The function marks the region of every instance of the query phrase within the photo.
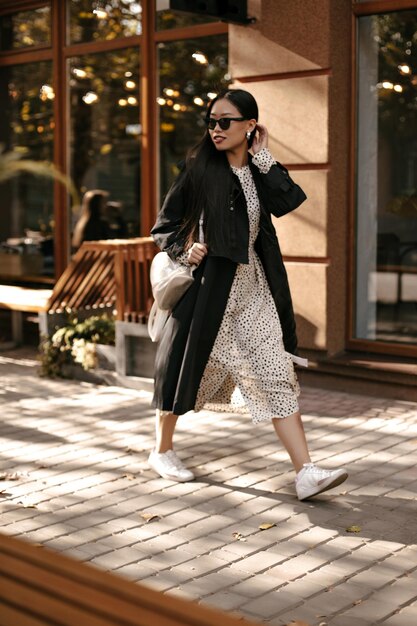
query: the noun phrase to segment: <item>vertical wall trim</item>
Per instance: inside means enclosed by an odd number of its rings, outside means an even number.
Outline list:
[[[142,107],[141,113],[142,135],[141,158],[141,221],[140,234],[144,236],[148,235],[154,219],[156,203],[156,184],[157,150],[156,103],[156,64],[155,59],[156,53],[154,37],[155,23],[155,13],[154,2],[143,2],[142,27],[143,38],[141,50],[141,77],[140,81],[141,89],[140,100]]]

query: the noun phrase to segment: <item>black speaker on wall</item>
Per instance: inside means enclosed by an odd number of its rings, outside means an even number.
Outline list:
[[[256,18],[249,18],[247,14],[247,0],[170,0],[170,9],[191,13],[207,15],[211,17],[215,17],[222,21],[230,22],[240,24],[246,24],[253,23]]]

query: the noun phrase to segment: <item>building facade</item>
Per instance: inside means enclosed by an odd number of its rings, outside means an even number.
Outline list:
[[[295,212],[275,222],[292,289],[301,347],[313,353],[331,356],[347,351],[372,353],[414,361],[417,350],[417,0],[292,0],[249,0],[247,11],[256,20],[246,25],[222,22],[211,16],[173,11],[168,0],[0,1],[0,143],[27,158],[52,160],[74,180],[80,197],[91,188],[106,191],[113,205],[105,217],[111,233],[132,236],[148,234],[163,196],[175,176],[178,163],[204,130],[203,113],[207,102],[225,86],[248,88],[258,100],[262,121],[270,131],[270,149],[307,193],[308,200]],[[65,267],[71,255],[71,234],[80,213],[63,186],[29,176],[22,176],[2,185],[0,223],[0,280],[52,283]]]

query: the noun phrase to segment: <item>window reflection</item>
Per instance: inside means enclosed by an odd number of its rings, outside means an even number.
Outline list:
[[[50,45],[51,41],[51,15],[49,5],[28,11],[24,11],[5,15],[0,18],[0,51],[18,49],[38,45]]]
[[[103,0],[95,3],[90,0],[69,0],[67,4],[68,16],[68,37],[69,43],[75,43],[108,40],[142,34],[142,3],[134,0]]]
[[[0,185],[2,218],[0,222],[0,274],[8,276],[18,276],[44,274],[53,276],[53,183],[48,179],[24,173]],[[13,151],[26,159],[52,161],[54,128],[53,111],[52,65],[49,61],[1,68],[0,76],[0,105],[2,112],[0,119],[0,133],[4,149],[9,152]]]
[[[159,114],[160,146],[160,193],[163,197],[178,172],[177,167],[178,162],[183,159],[188,149],[198,141],[205,129],[204,116],[207,103],[222,89],[226,88],[232,78],[228,73],[228,49],[227,34],[209,37],[159,44],[158,48],[159,60],[159,93],[157,99]]]
[[[70,170],[71,176],[81,196],[93,190],[106,195],[106,203],[100,202],[100,209],[107,231],[100,228],[97,236],[91,235],[89,239],[114,238],[122,236],[137,236],[139,232],[140,200],[140,156],[141,126],[139,122],[139,50],[127,48],[119,51],[87,55],[71,59],[69,66],[70,98]],[[81,215],[87,202],[74,210],[73,227]],[[121,231],[118,224],[124,227]]]
[[[356,336],[372,340],[411,343],[417,343],[417,60],[417,11],[404,11],[359,18],[358,158],[357,177],[357,239]]]

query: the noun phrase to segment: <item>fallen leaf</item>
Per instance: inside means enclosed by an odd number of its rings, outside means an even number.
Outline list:
[[[37,505],[29,503],[25,503],[22,501],[18,501],[17,504],[19,504],[23,506],[23,508],[31,508],[36,509],[38,508]]]
[[[353,605],[358,605],[362,603],[362,599],[359,599],[355,601],[354,600]]]
[[[130,473],[127,473],[123,475],[123,478],[125,478],[129,480],[133,480],[137,477],[135,475]]]
[[[22,474],[18,472],[9,473],[5,472],[1,473],[0,474],[0,480],[3,481],[14,481],[19,480],[22,478]]]
[[[245,542],[247,541],[240,532],[236,532],[232,533],[232,535],[235,539],[240,541]]]
[[[260,524],[259,527],[260,530],[267,530],[271,528],[276,526],[276,524],[274,523],[262,523],[264,524]]]
[[[351,527],[346,528],[346,532],[357,533],[361,532],[361,527],[356,525],[349,526]]]
[[[140,513],[141,517],[148,523],[153,521],[157,521],[160,520],[160,516],[156,514],[148,513]]]

